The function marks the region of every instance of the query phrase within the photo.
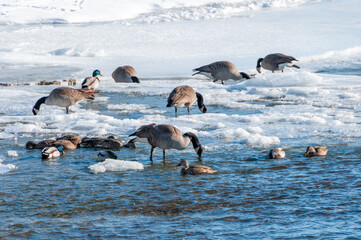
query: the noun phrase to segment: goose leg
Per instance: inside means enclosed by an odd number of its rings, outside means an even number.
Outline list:
[[[222,79],[221,81],[222,85],[224,85],[224,81]]]
[[[188,105],[187,107],[188,115],[190,115],[190,106]]]
[[[153,161],[152,156],[153,158],[153,152],[155,148],[155,147],[152,146],[151,148],[150,159],[152,161]]]
[[[177,108],[175,108],[175,116],[177,119]]]
[[[66,114],[69,114],[69,107],[66,107]]]
[[[165,154],[166,150],[164,148],[163,151],[163,161],[167,160],[166,159]]]
[[[215,78],[213,81],[213,82],[217,82],[219,80]]]

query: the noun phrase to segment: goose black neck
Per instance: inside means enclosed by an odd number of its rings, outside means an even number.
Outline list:
[[[201,112],[205,113],[207,110],[206,106],[204,104],[204,99],[202,95],[200,93],[196,92],[197,101],[198,107],[201,111]]]
[[[188,132],[183,135],[186,136],[190,138],[194,148],[200,147],[201,145],[197,137],[194,133]]]
[[[241,78],[250,79],[250,77],[247,73],[241,72],[240,71],[240,75],[243,77]]]
[[[139,79],[137,78],[139,77],[132,76],[131,78],[134,83],[140,83]]]
[[[257,62],[257,67],[261,67],[260,63],[263,61],[263,58],[259,58]]]
[[[37,114],[40,108],[41,104],[44,104],[46,100],[47,97],[43,97],[39,99],[36,103],[33,108],[33,110],[32,110],[34,115],[38,115]]]

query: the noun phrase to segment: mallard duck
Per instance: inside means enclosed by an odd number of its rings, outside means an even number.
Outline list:
[[[148,142],[151,146],[150,159],[152,161],[153,152],[156,147],[163,149],[163,159],[165,162],[165,151],[168,149],[174,149],[183,150],[187,148],[190,142],[192,142],[195,152],[201,157],[203,150],[203,148],[199,141],[197,137],[194,133],[188,132],[184,134],[181,133],[180,130],[173,126],[169,125],[157,125],[155,123],[148,125],[144,125],[140,127],[133,133],[128,136],[136,136],[136,138],[131,141],[137,141],[138,138],[146,138]]]
[[[177,108],[187,108],[188,112],[188,116],[190,113],[190,107],[197,101],[199,109],[202,113],[206,113],[207,109],[205,105],[204,106],[204,101],[203,96],[199,93],[194,91],[194,89],[189,86],[185,85],[183,86],[179,86],[174,89],[170,94],[168,98],[168,103],[166,107],[174,107],[175,109],[175,117],[177,117]]]
[[[56,158],[63,154],[65,154],[64,151],[64,147],[62,146],[58,146],[56,147],[45,147],[42,151],[41,156],[42,154],[42,159],[47,159]]]
[[[76,104],[76,103],[85,99],[94,99],[94,96],[89,93],[79,90],[67,87],[58,87],[60,88],[55,88],[50,94],[49,96],[43,97],[38,100],[34,106],[32,110],[33,114],[37,115],[40,109],[41,104],[52,105],[53,105],[66,108],[66,112],[68,115],[69,111],[69,107]]]
[[[98,153],[98,157],[100,160],[111,159],[118,159],[117,155],[113,152],[108,150],[106,151],[101,151]]]
[[[268,155],[270,159],[285,158],[286,156],[286,155],[283,149],[281,148],[274,148],[270,150],[269,155]]]
[[[114,138],[113,136],[109,136],[108,138],[93,138],[85,137],[83,138],[81,143],[80,146],[84,148],[98,148],[107,149],[116,150],[120,149],[124,145],[122,141],[119,140]]]
[[[328,150],[326,146],[311,146],[307,147],[306,153],[304,155],[308,157],[315,156],[326,156],[328,151]]]
[[[61,137],[60,137],[55,140],[45,140],[38,142],[40,143],[36,143],[33,141],[28,141],[26,144],[26,148],[29,149],[42,149],[46,147],[56,146],[61,145],[64,147],[64,150],[72,150],[76,149],[79,145],[81,141],[81,140],[78,136],[72,135],[66,135]]]
[[[182,170],[181,168],[181,173],[184,174],[191,174],[195,175],[202,174],[210,174],[215,172],[213,169],[207,166],[199,165],[189,165],[188,161],[186,160],[181,160],[179,164],[176,166],[183,166]]]
[[[250,79],[249,75],[243,72],[239,72],[233,63],[226,61],[219,61],[194,69],[192,70],[197,72],[191,75],[193,76],[197,74],[201,74],[207,76],[208,78],[210,74],[213,78],[213,82],[220,80],[223,85],[225,80],[227,80],[231,79],[235,80],[246,79]]]
[[[116,83],[117,82],[128,82],[140,83],[139,79],[135,70],[132,66],[119,66],[112,74],[112,76]]]
[[[99,78],[96,76],[103,76],[98,69],[97,69],[93,71],[92,77],[86,77],[83,81],[81,85],[82,85],[82,89],[87,90],[88,90],[89,93],[94,93],[94,90],[99,86],[100,82]]]
[[[79,136],[73,135],[65,135],[56,139],[57,140],[68,140],[72,142],[72,143],[78,147],[79,147],[79,146],[82,141],[82,140]]]
[[[263,58],[258,59],[256,68],[259,73],[261,73],[261,67],[265,69],[269,70],[273,72],[279,70],[283,72],[285,67],[291,67],[298,68],[299,70],[300,67],[294,64],[293,65],[293,61],[298,61],[296,58],[279,53],[273,53],[275,54],[270,54]]]

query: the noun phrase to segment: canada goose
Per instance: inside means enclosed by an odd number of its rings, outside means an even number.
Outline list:
[[[68,115],[69,111],[69,107],[75,104],[79,101],[86,99],[94,99],[94,96],[90,93],[75,89],[67,87],[60,87],[53,90],[52,90],[49,96],[43,97],[38,100],[34,106],[32,110],[33,114],[37,115],[40,109],[41,104],[45,103],[47,105],[53,105],[66,108],[66,112]]]
[[[99,86],[100,82],[99,78],[96,76],[103,76],[100,72],[100,71],[96,69],[96,70],[93,71],[92,77],[86,77],[83,81],[81,85],[82,85],[82,89],[90,90],[87,92],[91,93],[94,93],[94,90]]]
[[[188,116],[190,113],[190,108],[197,100],[198,106],[199,108],[202,113],[206,113],[207,109],[203,102],[203,97],[200,93],[196,92],[189,86],[183,85],[185,86],[179,86],[174,89],[170,94],[168,98],[168,103],[166,107],[174,107],[175,109],[175,115],[177,118],[177,108],[187,108],[188,112]]]
[[[63,146],[60,146],[56,147],[45,147],[42,151],[41,156],[42,154],[42,159],[49,159],[58,157],[63,154],[64,154],[64,148]]]
[[[163,159],[165,162],[165,151],[168,149],[174,149],[183,150],[187,148],[190,142],[192,142],[195,152],[201,157],[203,150],[203,148],[199,141],[197,137],[194,133],[188,132],[182,135],[179,129],[173,126],[169,125],[157,125],[155,123],[148,125],[144,125],[140,127],[133,133],[128,136],[134,136],[138,137],[130,141],[134,141],[133,142],[137,140],[137,138],[146,138],[148,142],[151,146],[150,159],[152,161],[153,152],[156,147],[163,149]]]
[[[284,67],[294,67],[300,69],[300,67],[294,64],[293,65],[293,61],[299,61],[292,56],[288,56],[280,53],[273,53],[275,54],[270,54],[263,58],[258,59],[256,68],[259,73],[261,73],[261,67],[268,70],[272,71],[274,74],[274,71],[281,70],[283,73]]]
[[[281,148],[274,148],[270,150],[269,155],[268,155],[270,159],[285,158],[286,156],[286,155],[283,149]]]
[[[188,161],[186,160],[181,160],[179,164],[176,166],[183,166],[182,170],[181,168],[181,173],[184,174],[191,174],[195,175],[202,174],[210,174],[215,172],[213,169],[207,166],[199,165],[189,165]]]
[[[99,148],[106,149],[117,150],[123,147],[123,142],[119,140],[114,138],[113,136],[109,136],[108,138],[101,138],[97,137],[93,138],[85,137],[83,138],[81,143],[80,146],[84,148]]]
[[[132,66],[120,66],[122,67],[118,67],[112,74],[112,76],[116,83],[117,82],[129,82],[140,83],[139,78],[138,80],[137,74],[135,70]]]
[[[197,72],[191,75],[193,76],[197,74],[200,74],[208,76],[209,73],[214,78],[213,82],[215,82],[219,80],[221,80],[222,84],[224,84],[224,80],[230,80],[228,79],[239,80],[244,78],[246,79],[250,79],[249,75],[243,72],[239,72],[233,63],[226,61],[218,61],[192,70]]]
[[[326,156],[328,151],[328,150],[326,146],[311,146],[307,147],[306,153],[304,155],[308,157],[315,156]]]

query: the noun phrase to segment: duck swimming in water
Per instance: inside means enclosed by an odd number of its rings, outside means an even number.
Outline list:
[[[184,174],[191,174],[195,175],[204,174],[210,174],[215,172],[213,169],[207,166],[199,165],[189,165],[188,161],[186,160],[181,160],[179,164],[176,166],[182,166],[181,173]]]
[[[57,147],[46,147],[43,149],[41,155],[43,160],[44,159],[50,159],[59,157],[61,155],[65,154],[64,152],[64,148],[63,146],[59,146]]]
[[[308,157],[317,156],[326,156],[328,151],[327,147],[325,146],[311,146],[307,147],[306,153],[304,155]]]
[[[269,155],[268,154],[269,159],[273,159],[284,158],[286,157],[286,155],[283,149],[281,148],[274,148],[270,150]]]

